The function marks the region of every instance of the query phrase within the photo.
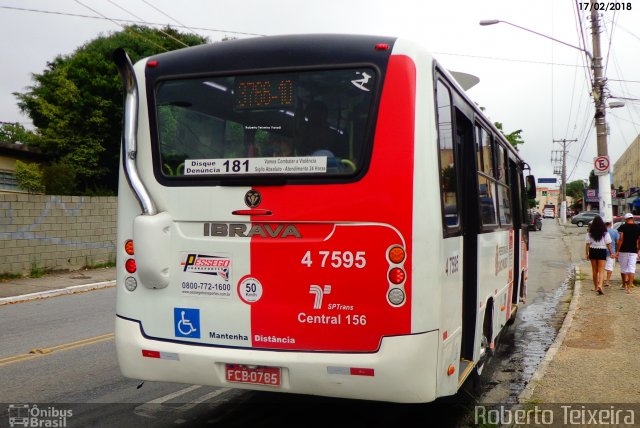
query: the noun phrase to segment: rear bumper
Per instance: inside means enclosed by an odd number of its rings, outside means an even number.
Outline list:
[[[438,331],[419,334],[384,338],[378,352],[369,354],[264,351],[188,345],[148,339],[143,336],[137,322],[117,317],[115,330],[117,354],[120,368],[124,376],[141,380],[175,382],[194,384],[347,398],[409,403],[430,402],[436,398],[436,380],[438,345]],[[225,378],[225,363],[282,367],[282,379],[280,387],[241,384],[228,382]],[[142,350],[156,351],[168,358],[151,358],[143,356]],[[369,375],[349,374],[351,368],[374,369],[364,371]]]

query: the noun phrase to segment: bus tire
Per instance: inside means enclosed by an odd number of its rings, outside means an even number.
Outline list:
[[[491,348],[492,329],[493,309],[493,303],[490,301],[485,311],[481,340],[480,347],[480,356],[474,370],[478,377],[480,377],[486,363],[492,355],[493,351]]]

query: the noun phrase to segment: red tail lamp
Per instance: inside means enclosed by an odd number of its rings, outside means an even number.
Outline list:
[[[128,273],[135,273],[137,269],[136,263],[134,259],[128,259],[125,263],[125,268]]]
[[[404,282],[406,276],[405,271],[401,268],[397,267],[390,269],[388,276],[391,283],[396,284],[400,284]]]

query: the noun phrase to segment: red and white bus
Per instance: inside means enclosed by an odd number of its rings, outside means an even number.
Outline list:
[[[527,195],[535,194],[533,176],[524,177],[525,163],[446,71],[420,45],[396,38],[347,35],[301,35],[242,39],[183,49],[143,59],[134,66],[122,49],[114,55],[126,88],[122,165],[119,186],[116,343],[122,373],[130,378],[396,402],[426,402],[455,393],[470,373],[480,371],[499,333],[514,315],[525,294],[527,271]]]

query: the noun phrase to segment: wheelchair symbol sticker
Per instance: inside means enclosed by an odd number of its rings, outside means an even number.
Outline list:
[[[174,308],[174,324],[175,336],[177,337],[200,338],[200,324],[199,309],[187,308]]]

